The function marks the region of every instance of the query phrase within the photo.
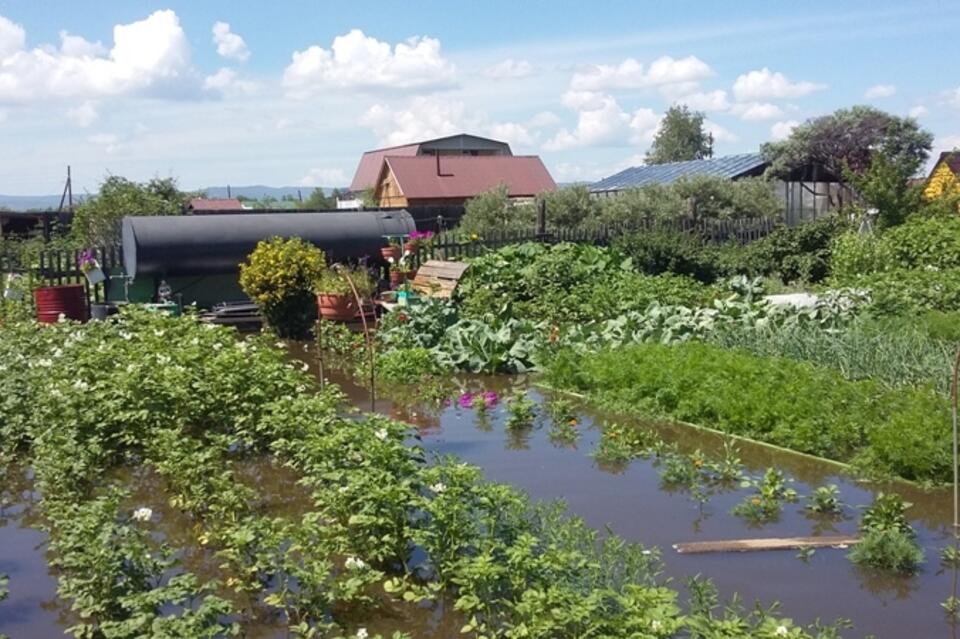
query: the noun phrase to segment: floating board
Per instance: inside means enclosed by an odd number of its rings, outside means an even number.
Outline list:
[[[746,552],[828,547],[844,548],[860,542],[860,536],[817,536],[815,537],[802,537],[780,538],[750,539],[677,543],[672,546],[679,553],[691,554],[700,553],[735,552]]]

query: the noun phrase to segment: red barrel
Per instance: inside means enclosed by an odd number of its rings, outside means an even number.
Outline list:
[[[33,290],[36,309],[37,320],[42,323],[56,323],[61,315],[72,320],[84,321],[88,320],[85,287],[81,284],[64,285],[44,287]]]

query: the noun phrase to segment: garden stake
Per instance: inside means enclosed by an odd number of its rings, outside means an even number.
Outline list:
[[[333,267],[348,281],[356,300],[359,310],[367,346],[370,370],[371,406],[371,412],[375,411],[375,361],[373,345],[365,315],[363,309],[363,303],[359,294],[358,290],[355,286],[348,272],[340,268],[340,264]]]

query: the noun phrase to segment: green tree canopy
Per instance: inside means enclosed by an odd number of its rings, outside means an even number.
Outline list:
[[[122,217],[133,215],[180,215],[184,206],[193,194],[180,191],[175,178],[156,178],[144,183],[138,183],[120,176],[109,176],[101,183],[98,193],[91,196],[77,209],[72,225],[71,234],[75,240],[88,246],[112,244],[119,240]]]
[[[673,105],[668,109],[645,159],[647,164],[662,164],[672,162],[709,158],[713,156],[713,135],[704,129],[705,115],[701,112],[692,111],[685,105]]]
[[[322,188],[316,187],[301,204],[300,208],[311,210],[314,209],[331,209],[336,207],[336,191],[331,196],[327,196]]]
[[[841,178],[847,170],[859,175],[870,169],[875,153],[882,153],[898,172],[908,175],[914,175],[926,160],[932,146],[933,134],[921,128],[915,119],[896,116],[868,106],[855,106],[848,109],[840,109],[831,114],[809,120],[794,129],[790,136],[782,141],[763,144],[762,151],[771,163],[770,171],[775,175],[784,175],[793,169],[814,163],[822,165]]]

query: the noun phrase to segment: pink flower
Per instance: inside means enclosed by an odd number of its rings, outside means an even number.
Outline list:
[[[472,393],[467,392],[460,395],[458,399],[458,405],[462,408],[472,408],[473,398],[474,397]]]

